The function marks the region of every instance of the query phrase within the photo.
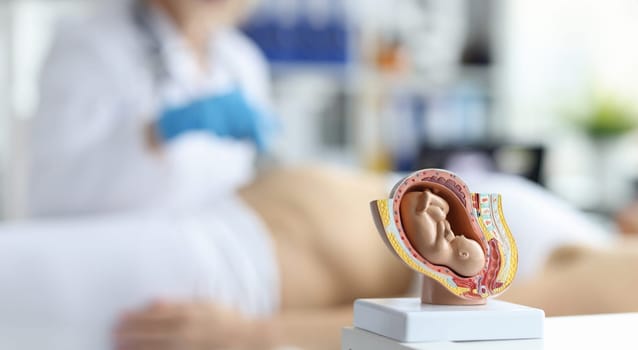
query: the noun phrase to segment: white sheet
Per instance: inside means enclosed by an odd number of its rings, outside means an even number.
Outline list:
[[[86,350],[87,344],[93,344],[92,349],[108,348],[110,332],[118,317],[123,311],[138,308],[158,298],[183,300],[197,298],[206,298],[235,307],[250,315],[266,315],[276,311],[279,294],[276,262],[268,236],[258,219],[238,201],[230,199],[221,202],[217,208],[186,215],[147,214],[136,216],[105,217],[68,221],[14,224],[0,227],[0,349],[49,349],[54,348]]]

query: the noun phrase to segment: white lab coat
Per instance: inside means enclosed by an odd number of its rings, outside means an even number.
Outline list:
[[[232,191],[251,179],[255,152],[252,144],[200,134],[179,139],[167,147],[162,154],[152,153],[145,141],[143,128],[167,106],[181,104],[196,98],[240,87],[251,101],[266,108],[269,98],[269,79],[266,62],[256,46],[236,30],[228,29],[216,33],[210,44],[211,74],[201,74],[194,58],[168,18],[157,10],[150,15],[151,27],[163,44],[162,56],[168,78],[158,80],[153,65],[153,57],[146,43],[148,33],[141,31],[132,18],[129,1],[112,3],[92,18],[61,25],[42,72],[39,110],[32,123],[31,146],[32,155],[29,194],[30,213],[34,216],[65,215],[127,210],[170,205],[190,205]]]

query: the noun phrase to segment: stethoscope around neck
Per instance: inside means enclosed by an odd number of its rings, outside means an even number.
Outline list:
[[[172,77],[165,58],[165,46],[159,35],[154,27],[151,10],[144,4],[142,0],[134,0],[132,6],[132,10],[133,20],[144,41],[143,45],[143,49],[146,53],[147,59],[150,65],[153,91],[152,96],[155,100],[156,105],[162,108],[170,108],[167,103],[163,89],[170,82],[172,83],[176,81]],[[228,91],[219,95],[226,96],[234,96],[243,95],[237,72],[230,68],[234,67],[229,58],[221,54],[216,56],[216,68],[225,67],[229,75],[230,82]],[[278,128],[273,119],[267,127],[272,129]],[[202,96],[189,96],[194,100],[200,99]],[[189,87],[183,86],[184,91],[189,91]]]
[[[144,52],[148,63],[151,75],[154,92],[154,97],[160,105],[166,103],[162,89],[169,83],[173,83],[177,80],[173,78],[165,57],[166,48],[154,25],[151,10],[142,0],[134,0],[131,5],[132,18],[141,38]],[[233,74],[233,68],[224,70],[229,73],[230,79],[229,90],[241,90],[237,74]],[[234,67],[221,55],[217,55],[216,60],[216,70],[220,67],[230,68]],[[189,87],[185,85],[181,87],[184,91],[190,91]]]
[[[144,4],[142,0],[134,0],[131,5],[132,18],[136,28],[141,35],[140,36],[143,41],[143,49],[150,67],[153,80],[153,86],[157,89],[166,81],[170,80],[170,73],[164,57],[164,46],[158,34],[153,27],[151,17],[150,9]]]

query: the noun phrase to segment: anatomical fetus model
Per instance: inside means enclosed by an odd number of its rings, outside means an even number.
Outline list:
[[[390,199],[380,200],[371,203],[373,216],[382,237],[394,253],[406,264],[423,275],[422,302],[430,304],[461,305],[484,304],[487,298],[502,293],[513,281],[517,266],[517,252],[515,243],[503,217],[500,195],[471,193],[463,181],[453,173],[437,169],[426,169],[415,173],[402,180],[393,190]]]

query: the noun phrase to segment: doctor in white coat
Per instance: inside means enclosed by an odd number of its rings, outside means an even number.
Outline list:
[[[39,110],[33,121],[32,133],[29,205],[32,216],[54,216],[134,210],[169,205],[193,205],[233,191],[251,179],[255,154],[266,150],[274,123],[267,111],[269,106],[269,77],[265,60],[254,44],[233,27],[253,0],[118,0],[104,2],[100,13],[82,21],[64,24],[60,27],[42,72]]]

